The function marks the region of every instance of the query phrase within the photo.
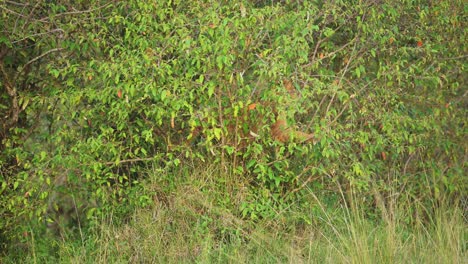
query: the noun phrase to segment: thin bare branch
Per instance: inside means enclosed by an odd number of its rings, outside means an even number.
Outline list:
[[[30,65],[40,59],[52,53],[57,52],[64,50],[64,48],[55,48],[50,50],[32,59],[23,66],[22,70],[17,73],[14,79],[15,81],[24,70],[25,69]]]
[[[27,36],[23,38],[12,42],[12,44],[16,44],[17,43],[28,39],[31,38],[48,34],[52,33],[59,32],[65,33],[63,29],[59,28],[55,29],[54,29],[47,32],[39,33]]]
[[[94,12],[98,10],[103,9],[111,5],[113,3],[111,2],[106,4],[105,4],[96,8],[85,10],[80,10],[65,12],[54,15],[53,18],[56,18],[69,15],[73,15],[90,13]],[[39,21],[44,22],[51,19],[49,18],[51,17],[46,17],[44,18],[39,20]]]
[[[353,48],[353,50],[349,59],[338,82],[338,87],[341,86],[342,81],[346,73],[348,72],[349,66],[355,55],[354,52],[356,50],[357,42],[355,42],[355,44]],[[335,98],[337,92],[334,92],[332,97],[326,109],[325,114],[327,114],[328,113],[331,106],[332,105]],[[350,44],[352,42],[351,40]]]
[[[141,161],[151,161],[156,159],[153,157],[149,158],[137,158],[131,159],[121,160],[117,162],[114,161],[110,162],[106,162],[102,164],[108,165],[112,165],[118,163],[118,164],[125,163],[131,163]]]
[[[3,7],[5,6],[0,6],[1,9],[5,10],[5,11],[21,17],[26,18],[26,16],[17,12],[14,11],[10,9]]]
[[[29,3],[20,3],[12,1],[6,0],[5,1],[5,3],[14,5],[18,6],[22,6],[24,7],[29,5]]]
[[[375,78],[362,87],[359,91],[350,96],[350,97],[345,104],[343,108],[340,112],[334,119],[333,121],[328,124],[330,125],[336,122],[341,115],[342,115],[349,105],[352,99],[357,96],[366,88],[372,83],[378,79],[376,78]]]
[[[40,6],[41,2],[39,2],[41,1],[37,2],[35,6],[30,10],[27,20],[28,22],[31,21],[35,11]],[[27,29],[26,28],[29,24],[30,23],[24,23],[22,29],[23,30]]]

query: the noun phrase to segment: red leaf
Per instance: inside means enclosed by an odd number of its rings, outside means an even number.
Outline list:
[[[422,47],[423,45],[423,43],[420,39],[417,43],[418,48],[419,47]]]
[[[122,98],[122,90],[118,90],[117,96],[120,98]]]

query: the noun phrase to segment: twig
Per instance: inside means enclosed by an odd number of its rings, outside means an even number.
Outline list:
[[[153,157],[149,158],[140,158],[130,159],[122,160],[118,161],[119,165],[121,163],[129,163],[141,161],[150,161],[156,159]],[[114,161],[110,162],[105,162],[102,164],[107,165],[111,165],[117,163]]]
[[[301,186],[298,187],[294,189],[290,192],[289,192],[288,196],[297,192],[301,190],[309,183],[314,180],[318,179],[321,176],[309,176],[307,180],[302,183]]]
[[[109,3],[108,3],[93,9],[83,10],[79,10],[66,12],[55,15],[53,18],[61,17],[62,16],[71,15],[82,14],[91,13],[97,10],[103,9],[112,4],[112,2],[111,2]],[[38,20],[41,22],[45,22],[45,21],[50,19],[50,17],[48,17]]]
[[[43,35],[50,34],[48,33],[60,32],[64,33],[64,30],[60,28],[56,28],[58,29],[54,29],[47,32],[34,34],[32,35],[27,36],[23,38],[12,42],[12,44],[14,44],[20,42],[29,38],[35,37]]]
[[[11,105],[12,116],[10,120],[6,122],[6,124],[2,128],[6,131],[12,127],[18,121],[19,117],[20,109],[18,104],[17,91],[10,79],[9,81],[8,75],[4,67],[3,62],[0,62],[0,70],[3,75],[4,79],[4,85],[6,89],[8,94],[11,98],[12,107]]]
[[[319,178],[320,176],[321,175],[313,176],[313,175],[309,177],[308,176],[307,180],[302,183],[301,186],[298,187],[289,192],[285,197],[288,197],[293,194],[301,190],[310,182]],[[310,166],[312,165],[305,167],[302,172],[298,175],[297,174],[296,178],[299,178],[311,169],[315,167],[314,166]]]
[[[352,60],[355,55],[356,54],[353,54],[356,48],[357,42],[356,42],[353,48],[353,51],[346,65],[338,82],[338,87],[340,86],[345,75],[348,72],[349,66]],[[325,114],[325,115],[328,113],[331,106],[333,102],[337,92],[334,92],[332,97],[326,109]],[[350,41],[348,44],[351,43]]]
[[[30,4],[28,3],[20,3],[12,1],[6,0],[5,1],[6,3],[19,6],[27,6]]]
[[[328,96],[326,95],[324,95],[321,100],[312,118],[312,120],[315,120],[316,115],[317,117],[318,112],[320,109],[325,100]],[[310,128],[311,122],[307,128],[308,129]]]
[[[14,14],[21,17],[26,18],[26,16],[15,11],[9,9],[2,6],[0,6],[0,8],[6,11]]]
[[[32,59],[24,65],[22,69],[16,75],[14,79],[15,82],[16,80],[19,76],[24,70],[25,69],[30,65],[40,59],[46,56],[51,53],[56,52],[58,52],[63,50],[66,48],[56,48],[49,50],[42,54]]]
[[[345,104],[345,105],[338,115],[337,115],[333,121],[329,123],[330,125],[336,122],[341,115],[342,115],[349,105],[349,104],[351,101],[352,100],[348,100]],[[372,80],[365,85],[356,93],[355,92],[354,97],[358,95],[366,88],[378,78],[376,78]],[[351,98],[353,95],[351,95],[349,99],[353,99]]]

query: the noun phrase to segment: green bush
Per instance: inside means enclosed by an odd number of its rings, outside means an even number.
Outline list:
[[[158,176],[146,171],[168,170],[196,162],[215,163],[224,169],[225,177],[240,177],[248,183],[249,195],[236,213],[247,219],[255,220],[274,216],[276,211],[295,203],[309,206],[303,195],[303,189],[343,191],[350,196],[358,195],[372,214],[385,207],[389,195],[394,194],[410,203],[437,203],[443,197],[454,199],[466,193],[467,183],[464,177],[466,148],[466,73],[466,18],[464,1],[445,1],[435,4],[424,1],[324,1],[193,1],[189,4],[182,1],[94,1],[91,7],[71,1],[30,3],[20,6],[6,2],[2,3],[2,28],[0,56],[1,81],[0,112],[3,124],[0,131],[1,215],[2,243],[19,238],[43,222],[54,222],[54,214],[64,210],[65,205],[54,205],[53,195],[67,196],[74,213],[91,220],[116,207],[121,217],[127,215],[133,208],[150,204],[150,194],[142,190],[145,179]],[[314,134],[316,143],[277,142],[270,135],[271,126],[279,117],[284,118],[292,129]],[[282,83],[289,80],[299,97],[292,98]],[[246,109],[253,103],[260,104],[253,112]]]

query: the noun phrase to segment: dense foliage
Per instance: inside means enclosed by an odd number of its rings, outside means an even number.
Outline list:
[[[249,220],[272,217],[293,202],[298,206],[310,206],[312,202],[302,195],[305,187],[321,192],[340,190],[368,205],[369,214],[388,216],[389,197],[404,199],[414,205],[410,210],[417,212],[419,205],[466,197],[467,105],[466,45],[467,31],[466,2],[459,0],[428,1],[190,1],[89,1],[2,1],[0,27],[0,151],[0,225],[2,250],[13,241],[20,242],[33,229],[44,233],[46,225],[92,224],[99,215],[111,209],[124,217],[133,207],[149,205],[157,195],[146,190],[142,182],[179,167],[190,169],[193,164],[218,164],[226,177],[238,177],[243,186],[226,186],[226,192],[247,187],[247,195],[239,202],[237,215]],[[314,134],[314,143],[289,140],[280,143],[271,135],[271,125],[280,118],[287,120],[290,129]],[[176,180],[161,177],[161,191],[169,190]],[[232,203],[227,197],[215,203]],[[80,216],[67,221],[67,214]],[[314,220],[301,215],[308,224]]]

